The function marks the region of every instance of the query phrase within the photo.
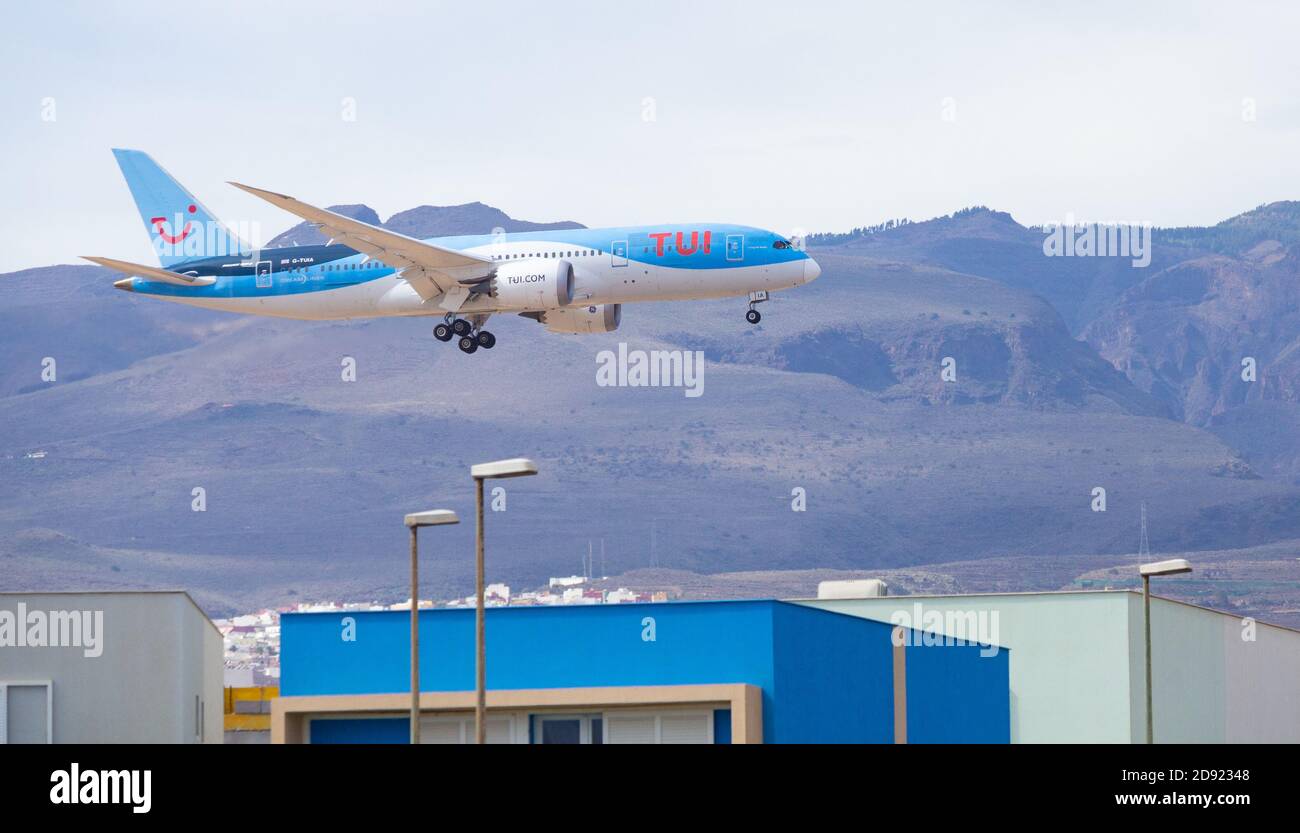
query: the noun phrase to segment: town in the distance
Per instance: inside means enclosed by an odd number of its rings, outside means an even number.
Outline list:
[[[401,610],[411,610],[410,598],[393,604],[332,600],[296,603],[212,620],[224,639],[224,683],[227,688],[264,687],[278,686],[280,677],[280,614],[285,613],[308,613]],[[674,590],[643,591],[620,587],[605,590],[597,585],[604,579],[583,575],[550,578],[546,588],[513,593],[509,584],[492,583],[485,585],[485,605],[492,607],[554,606],[664,602],[676,599],[680,593]],[[471,596],[445,600],[419,599],[419,609],[475,607],[476,597]]]

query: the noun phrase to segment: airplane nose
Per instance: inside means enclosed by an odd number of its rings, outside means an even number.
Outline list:
[[[811,258],[807,258],[804,263],[804,283],[810,283],[818,278],[821,273],[819,265]]]
[[[121,280],[115,281],[113,285],[117,288],[126,291],[134,291],[133,284],[134,279],[129,277]]]

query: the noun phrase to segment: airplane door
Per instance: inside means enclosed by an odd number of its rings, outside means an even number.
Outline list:
[[[621,241],[614,241],[611,245],[611,265],[614,267],[624,267],[628,265],[628,242],[625,240]]]
[[[726,236],[726,260],[736,262],[743,261],[744,253],[744,236],[741,234],[730,234]]]
[[[258,289],[268,289],[272,287],[272,263],[268,260],[264,260],[256,262],[255,271],[255,284]]]

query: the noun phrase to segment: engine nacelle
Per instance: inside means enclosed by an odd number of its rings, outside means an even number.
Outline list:
[[[529,310],[542,310],[567,306],[572,299],[574,278],[571,264],[567,261],[558,259],[552,260],[533,259],[524,261],[508,262],[500,265],[491,281],[491,296],[499,307],[508,309]]]
[[[545,325],[549,332],[575,334],[606,333],[617,329],[621,320],[621,304],[606,304],[545,310],[537,319]]]

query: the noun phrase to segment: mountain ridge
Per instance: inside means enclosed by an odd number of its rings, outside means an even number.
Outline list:
[[[450,206],[423,205],[395,213],[383,222],[373,209],[363,204],[348,204],[329,206],[328,210],[417,239],[466,234],[492,234],[498,229],[508,233],[530,231],[586,228],[579,223],[568,221],[541,223],[514,219],[500,209],[477,201]],[[267,248],[301,245],[319,245],[328,241],[312,223],[303,222],[275,236],[266,244]]]

